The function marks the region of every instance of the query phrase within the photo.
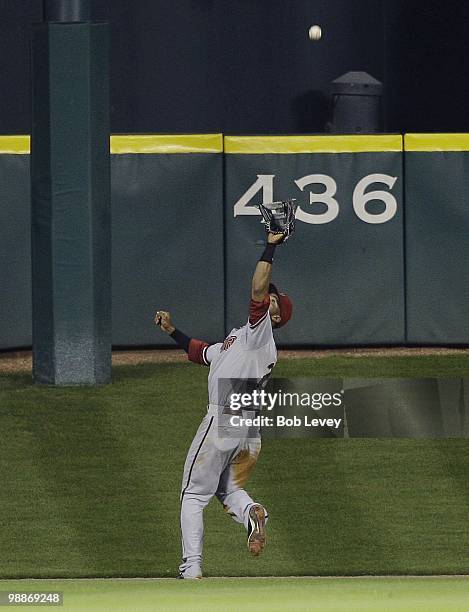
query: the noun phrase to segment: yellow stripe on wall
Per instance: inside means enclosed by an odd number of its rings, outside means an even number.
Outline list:
[[[110,149],[112,154],[141,153],[223,153],[223,134],[196,134],[194,135],[113,135],[110,139]],[[0,136],[0,154],[30,154],[30,136],[24,135],[13,135],[11,136]]]
[[[224,153],[260,154],[265,153],[326,153],[359,152],[402,151],[402,137],[397,135],[319,135],[317,136],[262,136],[258,137],[242,136],[228,136],[224,138]],[[111,152],[115,154],[136,153],[218,153],[223,151],[223,134],[197,134],[193,135],[111,135]],[[449,134],[405,134],[404,139],[404,150],[409,151],[469,151],[469,133],[451,133]],[[25,135],[0,136],[0,154],[30,154],[30,136]]]
[[[223,134],[182,134],[180,135],[115,135],[111,136],[111,153],[115,154],[138,153],[217,153],[223,152]]]
[[[30,136],[24,135],[13,135],[11,136],[0,136],[0,154],[30,154]]]
[[[325,135],[303,136],[225,136],[224,141],[224,151],[228,154],[266,154],[331,153],[396,151],[400,153],[403,149],[402,135],[380,135]]]
[[[404,138],[404,149],[407,151],[425,151],[429,152],[434,151],[469,151],[469,134],[465,133],[444,133],[442,134],[406,134]]]

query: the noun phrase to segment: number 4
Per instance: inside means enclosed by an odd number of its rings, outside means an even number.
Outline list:
[[[274,201],[273,196],[273,184],[275,175],[257,175],[257,179],[236,203],[234,206],[234,217],[241,215],[260,215],[259,209],[255,206],[248,206],[249,203],[258,192],[262,190],[262,203],[269,203]]]

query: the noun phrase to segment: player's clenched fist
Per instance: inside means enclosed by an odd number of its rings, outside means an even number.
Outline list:
[[[157,311],[154,320],[155,324],[160,327],[164,331],[169,334],[173,333],[176,330],[172,323],[170,313],[165,311]]]

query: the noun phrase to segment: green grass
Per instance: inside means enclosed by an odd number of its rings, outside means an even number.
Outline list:
[[[64,596],[64,606],[57,609],[69,612],[85,610],[89,612],[136,610],[143,612],[158,610],[189,610],[193,611],[222,610],[228,612],[250,611],[257,612],[267,610],[271,612],[290,610],[305,610],[323,612],[418,612],[467,611],[469,602],[469,579],[465,577],[437,578],[336,578],[332,579],[288,578],[253,579],[226,578],[221,580],[207,579],[200,581],[152,580],[116,580],[55,581],[39,582],[29,581],[0,583],[0,590],[35,591],[62,591]],[[21,611],[27,607],[17,606]]]
[[[340,377],[467,377],[469,372],[469,356],[453,355],[428,355],[426,356],[378,357],[352,357],[334,356],[317,359],[300,359],[280,360],[276,366],[274,372],[275,377],[286,376],[295,376]]]
[[[58,388],[33,386],[24,373],[0,376],[1,483],[0,494],[0,577],[175,576],[179,558],[179,485],[186,451],[205,409],[207,369],[190,364],[168,363],[115,368],[114,385],[97,388]],[[266,441],[248,490],[268,507],[271,516],[268,547],[264,556],[253,561],[247,554],[243,529],[224,514],[215,500],[206,511],[205,571],[207,575],[254,576],[435,573],[469,573],[469,531],[466,524],[469,513],[469,442],[465,440],[280,439]],[[432,376],[436,375],[459,376],[464,372],[465,357],[434,357],[297,359],[278,363],[275,376]]]

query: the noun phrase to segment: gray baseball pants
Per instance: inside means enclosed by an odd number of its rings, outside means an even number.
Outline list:
[[[181,498],[182,563],[179,568],[182,575],[188,579],[201,575],[204,528],[203,523],[203,510],[211,499],[215,495],[235,521],[243,524],[247,529],[249,508],[255,503],[243,488],[248,479],[257,460],[261,447],[259,430],[229,426],[230,415],[223,414],[223,408],[211,405],[201,423],[189,449],[185,463],[183,475]],[[254,413],[250,412],[243,415],[252,417]]]

